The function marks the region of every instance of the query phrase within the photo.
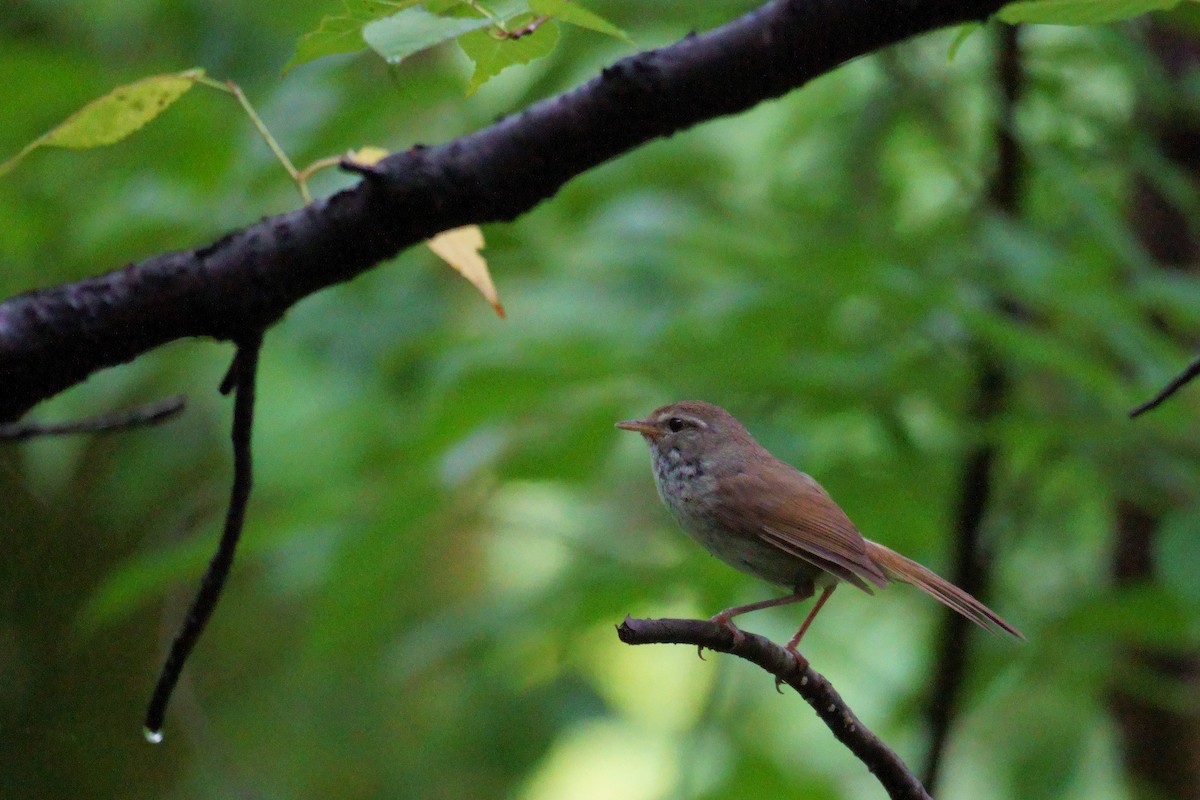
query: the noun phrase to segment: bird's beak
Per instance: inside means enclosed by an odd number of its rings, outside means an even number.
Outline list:
[[[629,420],[616,423],[616,427],[623,430],[637,432],[641,434],[645,437],[652,440],[660,437],[661,433],[659,429],[648,421],[644,420]]]

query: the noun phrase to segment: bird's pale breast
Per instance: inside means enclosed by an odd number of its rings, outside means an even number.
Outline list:
[[[720,502],[720,493],[714,490],[716,479],[709,464],[703,459],[692,461],[683,458],[678,450],[670,449],[656,453],[654,475],[659,495],[682,529],[711,554],[736,569],[790,589],[805,585],[826,575],[821,569],[797,557],[789,555],[760,537],[745,531],[733,530],[722,524],[714,504]]]

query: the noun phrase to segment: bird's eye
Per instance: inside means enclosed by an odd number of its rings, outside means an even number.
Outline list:
[[[677,417],[673,417],[668,420],[667,425],[668,429],[672,432],[679,432],[687,425],[683,419]]]

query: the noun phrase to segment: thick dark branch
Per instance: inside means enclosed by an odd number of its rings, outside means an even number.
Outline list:
[[[923,786],[898,755],[861,723],[826,679],[806,664],[803,668],[783,647],[755,634],[745,632],[739,642],[727,627],[708,620],[661,619],[626,619],[618,628],[619,639],[628,644],[688,644],[738,656],[757,665],[775,677],[779,683],[787,683],[810,705],[839,741],[846,745],[875,775],[893,800],[931,800]]]
[[[92,279],[17,296],[0,305],[0,421],[15,419],[41,400],[79,382],[97,370],[125,362],[182,336],[236,340],[247,332],[265,330],[302,297],[355,275],[440,231],[467,224],[512,220],[552,195],[570,178],[644,143],[782,95],[846,61],[914,35],[951,24],[985,18],[1003,4],[998,0],[776,0],[706,35],[690,36],[671,46],[625,58],[584,85],[480,131],[432,148],[416,147],[390,157],[357,186],[296,211],[267,219],[198,249],[161,255]]]

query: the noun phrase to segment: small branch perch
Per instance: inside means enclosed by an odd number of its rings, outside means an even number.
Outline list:
[[[617,630],[620,639],[627,644],[688,644],[734,655],[754,663],[775,677],[778,682],[788,684],[812,707],[839,741],[846,745],[878,779],[892,800],[932,800],[923,786],[898,755],[861,723],[827,680],[808,665],[802,667],[784,648],[759,635],[746,632],[739,642],[725,626],[706,620],[664,619],[635,619],[627,617]]]

